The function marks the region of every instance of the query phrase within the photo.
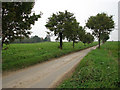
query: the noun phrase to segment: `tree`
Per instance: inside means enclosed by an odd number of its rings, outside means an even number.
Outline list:
[[[54,35],[50,32],[46,31],[47,34],[45,38],[46,38],[49,43],[51,41],[50,37]]]
[[[89,33],[87,33],[86,36],[86,41],[88,44],[93,42],[94,40],[94,36],[93,36]]]
[[[31,39],[34,43],[39,42],[41,42],[41,38],[36,35],[31,38]]]
[[[83,42],[83,40],[85,37],[86,31],[85,33],[85,28],[84,28],[81,26],[79,26],[78,35],[79,41]]]
[[[100,15],[99,12],[96,16],[92,16],[87,20],[86,27],[87,27],[93,31],[92,33],[94,33],[92,34],[98,38],[99,46],[100,49],[100,42],[101,38],[99,37],[101,37],[101,33],[110,33],[114,27],[114,22],[112,18],[114,16],[109,16],[105,13],[101,13]]]
[[[45,41],[46,41],[50,42],[51,40],[50,41],[50,36],[48,35],[47,34],[44,40]]]
[[[20,41],[19,39],[15,39],[15,41],[11,43],[37,43],[45,41],[42,39],[44,38],[41,38],[36,35],[34,36],[30,36],[32,37],[26,38],[26,37]]]
[[[28,36],[32,33],[29,30],[31,29],[31,25],[34,25],[35,21],[39,20],[37,19],[40,18],[41,14],[41,12],[39,15],[35,15],[35,13],[31,14],[32,13],[32,9],[34,5],[34,2],[3,2],[2,5],[2,44],[5,43],[5,44],[9,44],[9,43],[14,41],[16,39],[23,39],[25,37],[30,37]]]
[[[46,26],[45,24],[46,28],[47,28],[51,31],[53,31],[55,36],[57,35],[58,37],[56,38],[60,38],[60,49],[62,49],[62,39],[66,38],[65,37],[65,34],[64,34],[67,29],[66,28],[67,26],[65,25],[70,25],[68,23],[72,22],[75,18],[73,13],[71,13],[67,11],[63,12],[59,12],[55,14],[53,13],[51,17],[49,17]]]
[[[86,34],[82,37],[84,37],[82,40],[82,41],[84,44],[84,46],[86,42],[87,44],[87,37],[86,39],[87,35]]]
[[[109,34],[107,33],[101,33],[101,39],[104,44],[109,38]]]
[[[65,29],[66,27],[65,35],[68,41],[73,41],[73,47],[74,49],[74,44],[76,41],[77,39],[78,41],[78,36],[79,24],[75,18],[73,21],[74,22],[69,23],[71,22],[68,22],[69,25],[66,25]]]

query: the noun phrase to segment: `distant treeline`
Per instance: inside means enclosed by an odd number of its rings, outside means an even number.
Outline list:
[[[49,36],[47,36],[43,39],[44,38],[39,37],[36,35],[28,38],[26,38],[19,40],[21,39],[17,39],[12,43],[34,43],[43,42],[47,42],[45,41],[50,42],[51,41]]]

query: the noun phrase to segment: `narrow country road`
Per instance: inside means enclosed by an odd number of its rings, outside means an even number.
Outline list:
[[[64,78],[64,76],[74,68],[81,60],[86,54],[87,56],[87,53],[94,49],[96,49],[97,46],[96,46],[80,51],[66,55],[59,58],[54,59],[50,61],[44,62],[43,63],[32,66],[25,69],[20,70],[6,74],[3,74],[2,87],[5,88],[48,88],[53,87]]]

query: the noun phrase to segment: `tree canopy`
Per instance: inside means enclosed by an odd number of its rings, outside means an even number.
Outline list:
[[[78,41],[81,41],[85,43],[92,43],[94,41],[94,37],[89,33],[86,34],[85,28],[83,28],[83,27],[79,25],[79,21],[78,23],[74,15],[74,14],[67,11],[64,12],[59,12],[55,14],[53,13],[51,17],[49,17],[46,26],[45,24],[46,28],[47,28],[51,31],[54,32],[55,36],[59,36],[55,39],[58,40],[60,37],[60,46],[62,49],[62,39],[66,39],[65,38],[69,41],[73,41],[73,49],[74,47],[74,43]]]
[[[68,26],[67,24],[66,28],[65,35],[68,41],[73,41],[73,47],[74,49],[74,44],[76,41],[77,39],[78,41],[78,32],[80,29],[79,28],[79,24],[75,18],[71,23],[70,21]]]
[[[72,26],[70,26],[71,24],[75,19],[74,14],[67,11],[67,10],[64,12],[59,12],[55,14],[53,13],[51,17],[49,17],[46,26],[45,24],[46,28],[47,28],[51,31],[53,31],[55,35],[55,36],[59,36],[56,38],[60,38],[60,47],[62,50],[62,39],[65,39],[66,35],[66,33],[65,32],[71,28],[68,28]]]
[[[64,12],[60,12],[60,11],[55,14],[53,13],[51,17],[49,17],[47,22],[46,23],[48,24],[45,25],[47,29],[48,28],[51,32],[52,30],[56,36],[57,34],[59,37],[59,32],[63,32],[63,35],[66,28],[64,27],[68,26],[69,22],[71,22],[74,18],[75,20],[74,14],[67,11],[67,10]]]
[[[109,34],[107,33],[101,33],[101,39],[104,44],[109,38]]]
[[[35,15],[35,13],[32,13],[32,9],[34,5],[34,2],[3,2],[2,5],[2,43],[9,44],[9,43],[14,41],[16,39],[21,39],[25,37],[27,37],[31,34],[30,29],[31,29],[31,25],[34,25],[35,21],[39,20],[37,19],[41,17],[41,12],[39,15]]]
[[[99,42],[99,49],[100,47],[100,37],[101,33],[106,33],[111,34],[109,33],[113,30],[114,26],[114,22],[112,18],[113,16],[110,15],[109,17],[106,13],[101,13],[100,15],[99,12],[96,16],[92,16],[87,20],[86,27],[87,27],[93,31],[93,33],[92,31],[93,35],[97,37]]]
[[[45,38],[41,37],[39,37],[36,35],[34,36],[30,36],[32,37],[21,39],[23,40],[15,39],[16,40],[11,43],[35,43],[46,42],[50,42],[51,41],[49,36],[47,34]]]
[[[88,43],[88,44],[93,42],[94,40],[94,36],[89,33],[87,33],[85,38],[87,43]]]
[[[80,40],[82,42],[85,37],[86,31],[84,30],[86,29],[81,26],[79,26],[78,35],[79,42]]]

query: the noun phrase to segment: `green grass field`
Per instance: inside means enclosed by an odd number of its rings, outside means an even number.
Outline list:
[[[45,43],[41,43],[25,44],[10,44],[8,49],[6,50],[2,50],[2,67],[3,71],[12,70],[14,70],[27,67],[44,61],[49,60],[52,58],[54,58],[67,54],[71,52],[80,50],[86,48],[96,45],[97,45],[97,42],[95,42],[91,44],[86,44],[86,46],[83,45],[83,43],[77,43],[75,44],[75,48],[72,48],[72,42],[64,42],[63,45],[63,50],[61,50],[58,48],[59,44],[58,42],[43,42]],[[5,46],[5,44],[3,48],[7,47]]]
[[[92,51],[86,56],[85,56],[76,69],[72,76],[67,79],[60,84],[61,85],[57,87],[60,88],[116,88],[120,87],[120,79],[118,77],[118,42],[108,42],[104,44],[101,47],[101,49],[97,49]]]

